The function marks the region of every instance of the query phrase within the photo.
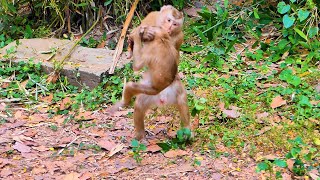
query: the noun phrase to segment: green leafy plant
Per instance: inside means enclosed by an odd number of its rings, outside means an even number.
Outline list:
[[[288,69],[287,69],[285,70],[284,70],[280,73],[279,77],[280,79],[285,81],[290,84],[294,85],[295,87],[299,85],[301,82],[301,81],[300,77],[297,76],[292,74],[292,70]]]
[[[193,105],[192,112],[191,110],[191,115],[194,116],[198,114],[205,109],[205,105],[207,101],[205,98],[201,98],[199,99],[193,99],[192,103]]]
[[[165,152],[169,151],[171,149],[185,149],[186,145],[191,143],[192,137],[191,130],[187,128],[182,128],[177,131],[176,137],[170,140],[164,141],[166,142],[157,143],[158,146],[161,147],[162,151]]]
[[[181,50],[187,52],[199,52],[204,55],[201,59],[203,63],[205,63],[211,67],[217,68],[220,70],[228,57],[228,53],[234,51],[234,44],[241,41],[244,33],[237,28],[238,24],[240,24],[245,20],[240,17],[231,16],[228,8],[228,1],[224,1],[226,2],[224,7],[219,6],[221,5],[216,4],[217,11],[213,12],[203,6],[202,10],[198,14],[202,17],[192,24],[190,30],[185,30],[188,32],[185,34],[191,33],[195,34],[201,41],[201,45],[197,45],[193,46],[186,44],[180,48]],[[238,29],[235,31],[232,29]]]
[[[132,149],[133,153],[133,157],[136,161],[137,163],[141,163],[142,159],[141,154],[141,152],[146,150],[146,146],[135,139],[134,138],[131,142]]]
[[[287,160],[292,160],[293,162],[292,170],[295,175],[300,176],[306,175],[307,171],[316,167],[312,167],[310,162],[316,157],[317,149],[310,146],[306,144],[302,141],[301,137],[298,137],[293,140],[289,140],[292,146],[291,150],[286,154],[285,159],[265,160],[264,161],[257,164],[257,172],[265,171],[269,171],[270,173],[270,178],[273,174],[273,167],[276,166],[282,168],[288,168]],[[281,174],[278,170],[275,175],[276,178],[281,178]],[[308,166],[308,170],[307,169]]]
[[[282,21],[285,28],[287,29],[293,26],[296,26],[293,28],[296,33],[306,41],[310,40],[307,38],[313,38],[319,32],[319,28],[318,28],[316,23],[314,22],[318,22],[319,18],[316,13],[318,12],[318,10],[316,4],[311,0],[303,1],[299,2],[294,0],[291,0],[289,4],[287,4],[283,1],[279,2],[277,6],[277,10],[281,15],[282,13],[283,17]],[[303,27],[303,30],[300,29],[300,27]],[[307,32],[307,35],[304,33]],[[297,19],[298,21],[295,20]],[[307,27],[309,28],[304,28]]]
[[[289,141],[293,147],[292,148],[286,155],[285,157],[288,159],[292,159],[294,162],[293,167],[292,171],[293,169],[294,174],[298,175],[299,176],[305,175],[307,171],[306,167],[307,163],[312,161],[314,159],[317,152],[317,149],[309,146],[308,145],[304,143],[301,137],[298,137],[293,140],[291,140]]]

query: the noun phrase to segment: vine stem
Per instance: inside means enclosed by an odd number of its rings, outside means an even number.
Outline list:
[[[49,77],[47,78],[47,82],[56,82],[60,74],[60,72],[66,60],[68,59],[75,48],[89,32],[91,32],[94,27],[96,26],[100,19],[100,13],[96,21],[95,22],[87,31],[80,39],[78,39],[69,51],[67,55],[63,57],[64,58],[60,61],[58,63],[55,67],[54,65],[54,71],[50,73]]]

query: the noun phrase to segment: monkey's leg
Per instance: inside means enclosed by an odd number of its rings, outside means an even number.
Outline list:
[[[154,103],[153,97],[143,94],[141,94],[137,96],[134,107],[134,120],[135,134],[135,138],[138,140],[140,140],[145,137],[145,130],[144,121],[145,115],[147,111]]]
[[[181,126],[187,128],[191,128],[190,120],[190,116],[189,109],[187,101],[187,95],[183,85],[182,86],[182,82],[181,84],[181,88],[183,88],[183,89],[182,93],[177,96],[177,107],[179,111],[181,120]]]
[[[128,82],[126,86],[125,85],[123,100],[124,105],[128,105],[130,102],[133,96],[134,96],[138,94],[157,95],[160,91],[161,92],[162,89],[157,89],[153,88],[151,84],[144,84],[140,82],[136,83],[132,82]]]
[[[125,106],[129,105],[131,100],[133,96],[140,94],[155,95],[157,95],[163,89],[157,89],[153,88],[151,84],[143,81],[143,80],[140,82],[136,83],[132,82],[128,82],[124,88],[123,97],[123,99],[111,107],[108,112],[111,114],[112,114],[120,108]]]

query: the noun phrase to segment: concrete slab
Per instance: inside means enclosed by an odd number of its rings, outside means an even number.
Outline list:
[[[94,88],[102,81],[102,77],[104,74],[108,75],[108,72],[112,64],[112,60],[114,51],[105,49],[89,48],[77,46],[74,50],[64,66],[60,74],[67,76],[71,84],[81,87],[84,85]],[[75,42],[68,40],[64,40],[52,38],[46,39],[23,39],[19,40],[21,44],[16,48],[16,52],[14,53],[13,62],[26,61],[31,58],[33,58],[34,62],[41,62],[43,71],[50,74],[53,70],[54,62],[62,60],[64,56],[68,54],[69,50],[71,49]],[[16,42],[13,42],[8,45],[0,50],[0,57],[2,57],[6,54],[6,50],[11,47],[16,45]],[[124,64],[129,62],[123,54],[118,63],[118,67],[122,67]],[[56,54],[50,59],[52,55],[51,53],[47,54],[43,54],[43,52],[47,52],[53,49],[56,49]],[[0,60],[5,61],[3,58]]]

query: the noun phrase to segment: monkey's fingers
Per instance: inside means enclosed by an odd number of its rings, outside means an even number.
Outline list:
[[[156,33],[154,29],[155,28],[153,28],[150,26],[142,26],[140,29],[140,36],[143,41],[150,41],[154,40],[155,36],[155,32]]]

